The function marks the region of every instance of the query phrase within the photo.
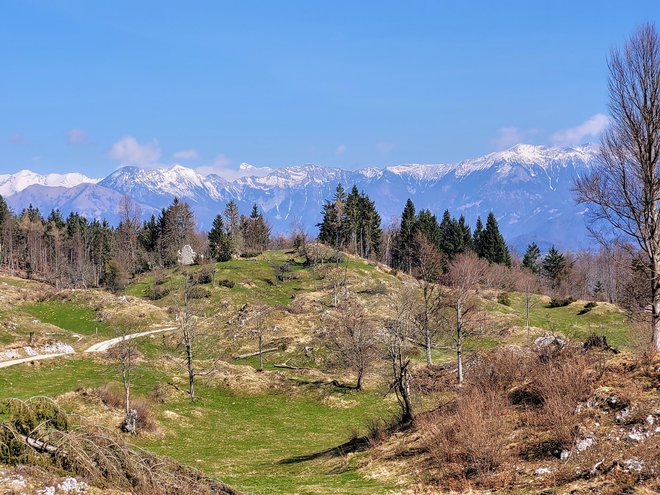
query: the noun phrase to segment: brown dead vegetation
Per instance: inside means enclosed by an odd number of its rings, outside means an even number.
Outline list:
[[[384,450],[390,462],[397,460],[407,466],[413,461],[418,468],[416,476],[421,485],[449,490],[504,490],[508,493],[533,489],[571,487],[570,493],[623,493],[613,488],[644,486],[652,491],[659,489],[660,457],[659,435],[656,430],[660,415],[660,398],[657,392],[660,367],[647,367],[631,354],[615,355],[599,349],[586,351],[576,344],[548,354],[512,346],[480,353],[468,368],[463,386],[457,387],[451,381],[441,379],[448,374],[446,369],[423,370],[423,382],[427,388],[435,381],[434,393],[452,394],[451,398],[431,412],[419,414],[414,431],[383,442],[374,452],[382,464]]]

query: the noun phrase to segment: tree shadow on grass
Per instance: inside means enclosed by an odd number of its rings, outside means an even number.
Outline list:
[[[412,427],[414,423],[402,423],[399,417],[389,423],[385,423],[379,427],[373,427],[366,436],[354,437],[340,445],[308,454],[290,457],[279,461],[278,464],[294,464],[322,458],[342,457],[350,453],[362,452],[373,446],[377,443],[397,432],[403,431]]]
[[[352,453],[365,451],[370,445],[370,438],[366,436],[354,438],[338,446],[312,453],[303,455],[290,457],[279,461],[278,464],[294,464],[313,460],[321,458],[325,458],[340,457]]]

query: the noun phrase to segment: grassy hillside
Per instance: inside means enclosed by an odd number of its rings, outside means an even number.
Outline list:
[[[184,393],[186,382],[177,334],[152,335],[138,341],[139,365],[135,371],[134,396],[146,398],[158,423],[157,431],[139,436],[132,440],[148,450],[170,456],[250,493],[353,493],[357,494],[397,492],[408,479],[377,468],[367,453],[336,456],[304,457],[329,449],[368,432],[371,424],[389,420],[398,408],[392,396],[386,395],[388,384],[377,366],[367,377],[365,392],[336,388],[331,380],[350,381],[351,377],[327,368],[314,336],[315,330],[326,324],[324,315],[332,308],[333,291],[330,270],[342,270],[353,297],[360,299],[375,320],[388,314],[391,297],[403,284],[415,282],[368,262],[351,258],[339,267],[319,266],[312,269],[287,251],[270,251],[256,258],[215,264],[215,279],[203,282],[204,296],[193,301],[193,310],[199,317],[198,368],[214,370],[198,379],[196,401],[192,404]],[[101,291],[56,291],[35,283],[4,277],[2,295],[13,303],[0,308],[0,325],[7,329],[0,341],[4,347],[23,344],[31,330],[42,339],[51,338],[74,343],[78,354],[63,359],[0,369],[0,396],[25,398],[35,395],[57,396],[64,406],[81,414],[94,414],[106,407],[95,398],[94,389],[105,384],[120,384],[116,362],[107,355],[87,355],[80,352],[92,342],[116,336],[128,318],[136,332],[173,319],[179,287],[187,271],[199,274],[210,268],[197,266],[144,274],[117,297]],[[594,332],[607,335],[612,345],[626,347],[628,330],[624,313],[604,303],[581,315],[585,300],[560,308],[548,308],[546,298],[538,295],[530,317],[533,335],[549,330],[579,340]],[[497,293],[481,293],[482,310],[487,317],[483,330],[467,341],[469,350],[490,348],[505,344],[524,344],[529,340],[524,325],[523,295],[511,293],[509,306],[497,303]],[[267,334],[266,345],[278,346],[280,351],[266,354],[265,372],[256,372],[257,358],[234,360],[235,355],[256,351],[256,339],[232,320],[243,304],[266,304],[272,307],[268,322],[278,329]],[[433,355],[439,364],[453,359],[452,351],[438,348]],[[433,404],[432,396],[425,396],[418,405],[421,410]],[[149,299],[155,286],[166,288],[156,300]],[[302,369],[277,368],[282,362]],[[413,358],[421,364],[423,357],[421,351]]]

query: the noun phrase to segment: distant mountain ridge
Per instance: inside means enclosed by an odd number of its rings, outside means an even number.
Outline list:
[[[6,197],[21,191],[30,186],[37,184],[52,187],[73,187],[82,183],[97,183],[101,179],[93,179],[79,173],[71,173],[61,174],[53,173],[45,175],[38,174],[28,170],[23,170],[14,174],[0,174],[0,195]]]
[[[143,169],[131,166],[122,167],[100,181],[77,174],[63,174],[59,179],[22,173],[0,176],[0,192],[16,211],[31,203],[45,210],[58,207],[65,213],[76,210],[90,218],[104,217],[113,222],[118,220],[118,200],[125,195],[133,199],[146,217],[164,207],[176,196],[188,202],[196,213],[200,228],[209,228],[214,215],[223,210],[227,201],[234,200],[246,214],[254,202],[262,208],[276,232],[287,232],[295,221],[314,233],[324,200],[331,198],[338,183],[348,189],[354,184],[375,201],[385,224],[398,219],[407,198],[411,197],[418,209],[428,208],[440,217],[445,209],[457,216],[463,214],[472,226],[478,215],[484,217],[491,211],[495,212],[506,240],[521,248],[533,240],[545,246],[555,244],[566,249],[576,249],[590,245],[584,221],[585,206],[576,204],[571,189],[574,179],[588,173],[597,158],[597,147],[592,145],[564,148],[537,146],[521,144],[507,150],[452,164],[408,164],[378,168],[371,167],[353,171],[307,164],[276,169],[258,168],[243,163],[242,171],[254,170],[255,174],[229,181],[215,174],[204,176],[191,169],[177,164],[166,168]]]

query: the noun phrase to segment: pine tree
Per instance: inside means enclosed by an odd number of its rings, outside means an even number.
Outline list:
[[[222,215],[217,214],[213,222],[212,227],[208,235],[209,253],[212,260],[222,262],[231,260],[231,245],[229,237],[225,229]]]
[[[473,248],[475,252],[479,257],[484,257],[482,256],[483,250],[482,244],[483,234],[483,224],[479,215],[476,220],[475,229],[473,235]]]
[[[240,220],[240,229],[244,245],[245,251],[251,254],[258,254],[267,249],[270,241],[270,227],[265,220],[262,214],[260,213],[256,204],[254,204],[249,217],[242,216]]]
[[[470,227],[466,222],[465,218],[462,214],[458,221],[458,228],[460,233],[461,243],[461,248],[459,252],[463,252],[475,249],[472,235]]]
[[[491,263],[505,264],[510,267],[511,261],[510,256],[504,240],[501,234],[494,214],[491,212],[488,216],[485,229],[479,237],[479,243],[478,248],[481,252],[477,251],[477,254]]]
[[[415,207],[411,199],[408,199],[402,213],[400,227],[395,244],[396,248],[395,252],[396,256],[396,266],[403,271],[410,272],[412,267],[414,244],[414,237],[417,230],[417,218],[415,212]]]
[[[224,212],[224,218],[226,227],[230,242],[230,250],[233,255],[240,255],[243,250],[243,239],[240,224],[240,214],[236,204],[233,200],[226,204]]]
[[[323,207],[323,219],[321,223],[317,225],[319,228],[319,241],[340,250],[343,246],[343,240],[342,235],[346,197],[345,192],[341,184],[338,184],[336,190],[333,201],[326,201]]]
[[[532,243],[528,245],[527,249],[523,257],[522,266],[530,270],[535,274],[539,274],[541,267],[539,262],[540,256],[540,250],[536,243],[532,241]]]
[[[344,220],[342,223],[342,233],[343,243],[346,248],[354,254],[357,255],[363,251],[362,246],[362,240],[360,236],[360,222],[361,218],[360,206],[360,195],[356,185],[354,185],[351,190],[346,199]]]
[[[553,245],[552,247],[543,259],[542,267],[543,273],[549,280],[550,278],[552,288],[556,288],[560,277],[566,267],[567,264],[565,256],[558,251]]]
[[[465,250],[463,237],[464,235],[464,231],[455,218],[452,218],[449,211],[445,210],[442,221],[440,224],[440,251],[445,255],[447,260],[450,261],[457,254]]]
[[[163,255],[166,265],[171,265],[177,262],[178,252],[186,245],[193,244],[195,232],[195,222],[193,213],[189,205],[175,198],[170,206],[164,210],[163,216],[161,237]]]
[[[440,226],[438,223],[437,218],[430,210],[426,209],[420,211],[417,217],[417,228],[420,233],[423,234],[428,241],[435,249],[440,250],[441,240],[441,235]]]
[[[375,204],[366,194],[362,193],[360,197],[361,224],[364,249],[362,256],[367,258],[380,256],[382,238],[381,217],[376,208]]]

